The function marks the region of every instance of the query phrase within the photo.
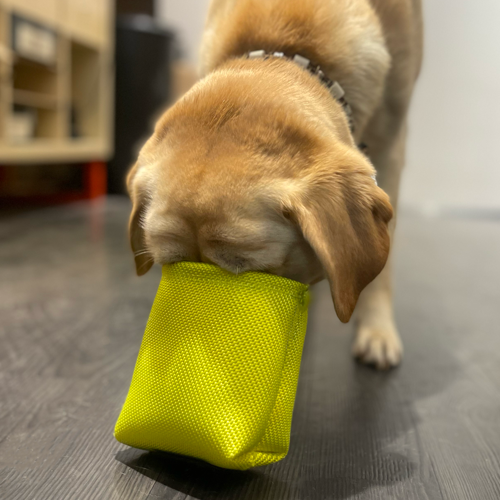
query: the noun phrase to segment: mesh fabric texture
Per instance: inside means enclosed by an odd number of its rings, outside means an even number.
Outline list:
[[[273,463],[285,457],[289,447],[291,423],[307,321],[309,291],[306,285],[284,278],[262,273],[247,273],[235,276],[213,265],[194,263],[178,263],[164,266],[162,278],[146,329],[127,398],[115,428],[115,436],[118,441],[140,449],[165,451],[197,458],[223,468],[242,469]]]

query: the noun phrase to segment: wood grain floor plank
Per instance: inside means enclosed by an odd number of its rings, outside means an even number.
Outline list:
[[[188,460],[128,448],[114,441],[112,431],[128,388],[142,335],[159,279],[158,268],[142,279],[135,278],[125,235],[128,201],[109,198],[105,204],[78,204],[0,219],[0,499],[5,500],[216,500],[317,500],[321,499],[496,500],[500,497],[500,357],[499,264],[500,224],[493,220],[400,217],[396,256],[396,315],[406,348],[403,367],[393,372],[380,374],[353,362],[349,354],[353,325],[341,325],[335,317],[327,285],[315,286],[298,390],[289,457],[275,465],[245,472],[222,470]]]

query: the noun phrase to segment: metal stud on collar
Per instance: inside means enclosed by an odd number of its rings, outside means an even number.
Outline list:
[[[318,66],[313,65],[309,59],[297,54],[290,58],[282,52],[276,52],[270,53],[263,50],[256,50],[248,53],[247,56],[250,59],[269,59],[270,57],[274,57],[288,59],[292,61],[302,68],[308,71],[320,79],[320,80],[329,90],[333,98],[337,100],[341,104],[348,119],[351,131],[354,132],[354,127],[352,115],[352,109],[345,98],[345,92],[339,83],[328,78],[318,64]]]

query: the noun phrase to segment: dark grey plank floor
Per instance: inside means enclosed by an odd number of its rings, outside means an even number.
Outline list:
[[[62,499],[88,500],[199,499],[275,500],[338,499],[483,499],[500,499],[500,221],[401,217],[396,254],[396,293],[397,317],[407,352],[402,368],[390,373],[378,373],[354,363],[349,354],[353,326],[343,326],[336,320],[325,284],[316,287],[300,378],[289,456],[279,464],[247,472],[226,471],[130,449],[114,441],[112,430],[128,388],[140,342],[159,277],[158,269],[142,279],[135,278],[125,236],[128,202],[111,198],[106,204],[78,205],[18,215],[0,220],[0,492],[1,500]]]

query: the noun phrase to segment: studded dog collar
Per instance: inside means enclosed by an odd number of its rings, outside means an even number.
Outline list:
[[[313,65],[310,60],[298,54],[291,57],[286,56],[283,52],[267,52],[264,50],[258,50],[247,53],[247,59],[267,59],[274,57],[285,59],[292,61],[315,76],[318,77],[322,84],[326,86],[333,98],[337,100],[341,105],[347,117],[351,132],[354,133],[354,126],[351,107],[345,98],[345,92],[339,83],[328,78],[318,65]],[[358,145],[359,150],[368,156],[368,147],[364,142]],[[376,174],[372,178],[377,185]]]
[[[247,57],[250,59],[268,59],[272,57],[287,59],[295,63],[315,76],[318,77],[322,84],[327,87],[332,97],[338,101],[343,108],[348,120],[351,132],[354,132],[354,127],[352,115],[352,109],[345,98],[345,93],[342,87],[339,83],[328,78],[318,65],[313,65],[310,60],[298,54],[291,57],[286,56],[283,52],[267,52],[264,50],[258,50],[247,53]]]

